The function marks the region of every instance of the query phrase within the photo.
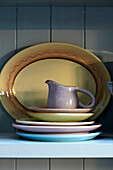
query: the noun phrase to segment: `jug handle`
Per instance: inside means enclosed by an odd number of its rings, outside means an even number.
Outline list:
[[[76,89],[79,93],[80,92],[84,93],[90,97],[92,101],[91,104],[87,105],[82,104],[79,100],[79,106],[83,108],[90,108],[94,106],[95,104],[95,98],[92,93],[87,90],[82,88],[76,87]]]

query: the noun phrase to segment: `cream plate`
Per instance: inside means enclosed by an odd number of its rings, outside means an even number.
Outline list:
[[[86,122],[82,121],[84,122],[50,122],[36,121],[28,121],[16,120],[16,123],[26,125],[32,125],[30,126],[36,125],[34,126],[38,125],[36,126],[42,126],[40,125],[45,126],[76,126],[89,125],[94,124],[94,121],[90,121]]]
[[[69,86],[77,86],[89,90],[96,98],[96,103],[94,112],[95,112],[91,119],[93,120],[99,116],[103,111],[106,107],[108,103],[110,98],[110,94],[108,88],[103,84],[106,82],[111,81],[110,76],[104,64],[94,55],[88,51],[74,45],[67,44],[63,43],[46,43],[44,44],[36,45],[28,48],[18,53],[11,58],[6,64],[2,70],[1,75],[1,101],[4,107],[11,116],[16,119],[23,119],[28,118],[30,121],[31,117],[27,113],[30,107],[34,107],[34,106],[42,108],[43,107],[47,107],[48,88],[44,81],[49,80],[47,79],[53,80],[61,84]],[[85,104],[89,104],[91,102],[90,98],[86,95],[82,93],[78,93],[80,101]]]

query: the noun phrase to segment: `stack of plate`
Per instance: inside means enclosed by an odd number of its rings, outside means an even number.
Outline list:
[[[12,125],[19,129],[24,130],[16,133],[25,138],[47,141],[79,141],[93,138],[101,133],[92,131],[92,127],[99,127],[102,125],[88,124],[92,123],[87,120],[93,121],[101,115],[108,104],[110,100],[111,95],[108,89],[105,85],[105,83],[111,81],[110,75],[107,69],[100,59],[90,52],[79,47],[74,45],[63,43],[43,43],[45,44],[40,44],[27,48],[13,56],[4,66],[1,72],[0,77],[1,102],[3,106],[10,115],[12,117],[16,120],[23,120],[23,122],[17,122]],[[45,83],[46,80],[54,80],[66,86],[76,86],[81,88],[86,89],[92,93],[95,97],[96,101],[95,108],[93,112],[89,109],[59,109],[41,108],[47,106],[48,87]],[[79,101],[87,105],[91,102],[88,96],[82,93],[78,93]],[[27,120],[31,121],[34,117],[36,121],[30,122],[24,120]],[[38,106],[39,108],[31,107],[29,106]],[[84,129],[84,132],[80,130],[79,128]],[[32,134],[30,129],[33,129]],[[40,123],[37,121],[42,121]],[[74,134],[79,133],[81,134]]]
[[[67,141],[82,141],[92,139],[102,133],[100,132],[95,131],[102,126],[100,125],[102,124],[95,124],[94,121],[83,121],[86,120],[94,114],[90,112],[88,112],[92,110],[91,108],[79,109],[57,109],[43,108],[39,108],[33,107],[31,108],[30,109],[35,112],[31,112],[29,111],[30,116],[31,116],[40,120],[41,121],[35,121],[37,120],[32,121],[28,121],[16,120],[16,123],[13,124],[13,128],[14,127],[19,130],[16,133],[20,136],[24,138],[35,140],[44,141],[53,141],[57,142],[58,141],[62,142]]]

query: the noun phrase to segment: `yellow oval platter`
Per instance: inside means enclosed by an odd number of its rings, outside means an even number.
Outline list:
[[[89,119],[93,120],[97,118],[101,114],[108,104],[110,98],[110,94],[108,88],[103,84],[111,80],[109,73],[106,68],[104,64],[93,54],[87,50],[74,45],[63,43],[44,43],[27,48],[23,50],[15,55],[7,62],[2,70],[0,79],[1,81],[1,101],[4,107],[11,116],[16,119],[32,119],[28,112],[34,113],[28,109],[33,106],[41,107],[47,107],[47,102],[48,88],[45,82],[48,79],[54,80],[64,85],[73,86],[77,86],[88,90],[93,93],[96,99],[96,103],[93,116]],[[90,99],[85,95],[79,93],[79,100],[85,104],[90,104]]]

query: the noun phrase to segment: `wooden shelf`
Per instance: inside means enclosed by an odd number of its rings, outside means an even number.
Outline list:
[[[0,136],[0,158],[109,158],[113,158],[113,138],[107,137],[106,138],[104,137],[100,139],[96,139],[87,141],[77,142],[49,142],[33,141],[27,140],[20,138],[15,134],[11,133],[1,133]]]

